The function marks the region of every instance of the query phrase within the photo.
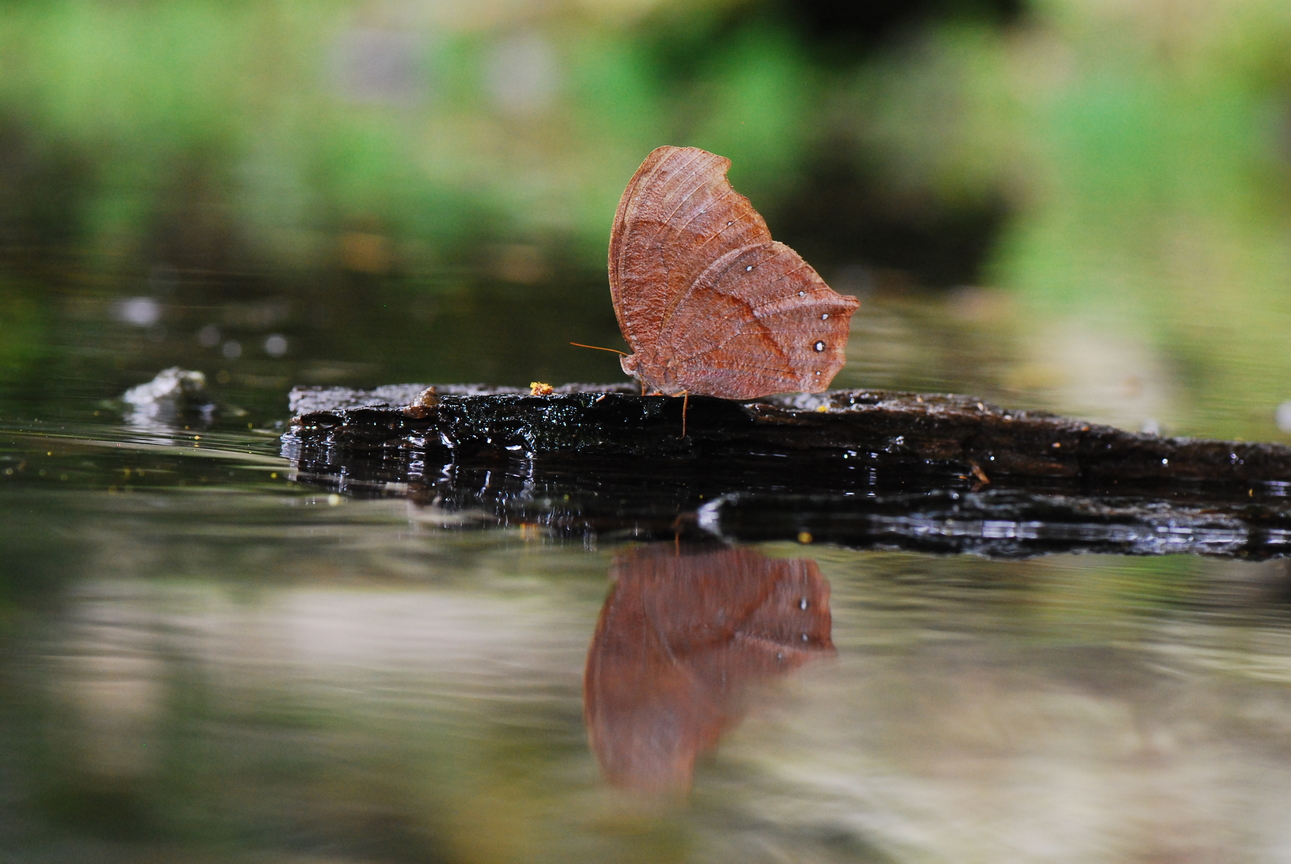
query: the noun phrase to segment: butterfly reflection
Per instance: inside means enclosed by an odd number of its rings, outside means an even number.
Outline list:
[[[688,789],[697,756],[713,748],[723,733],[740,721],[745,685],[774,678],[832,650],[829,586],[814,561],[771,559],[749,549],[692,550],[661,544],[629,551],[617,557],[610,573],[616,584],[602,610],[589,653],[585,675],[584,712],[591,744],[607,780],[615,785],[648,791]]]

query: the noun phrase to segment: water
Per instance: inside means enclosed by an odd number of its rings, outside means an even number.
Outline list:
[[[678,711],[645,712],[657,737],[701,739],[691,787],[604,777],[584,729],[582,677],[608,590],[641,547],[560,543],[528,530],[460,531],[427,522],[402,502],[349,500],[266,480],[267,460],[229,461],[229,486],[64,492],[50,483],[5,493],[7,585],[3,645],[3,848],[17,860],[522,860],[833,861],[976,857],[1010,860],[1126,860],[1182,857],[1275,860],[1285,851],[1291,658],[1283,565],[1197,559],[1131,560],[1092,556],[1004,562],[778,545],[755,550],[775,561],[811,562],[827,592],[831,626],[812,629],[812,652],[790,671],[729,683],[750,661],[727,657],[706,675],[675,646],[663,680],[633,679],[669,706],[717,703],[718,727],[677,733]],[[675,592],[659,610],[688,611]],[[672,619],[670,627],[694,634],[698,625]]]
[[[563,533],[534,522],[501,527],[488,511],[423,508],[395,495],[368,500],[298,479],[279,448],[288,382],[370,384],[455,377],[522,383],[542,355],[549,380],[618,379],[594,352],[555,352],[519,337],[551,306],[593,310],[555,327],[614,345],[613,323],[593,292],[534,294],[498,306],[499,288],[460,298],[373,286],[384,313],[311,322],[314,309],[289,294],[278,317],[255,312],[267,299],[159,300],[146,326],[119,314],[122,294],[65,288],[42,336],[46,360],[6,383],[0,450],[0,852],[13,861],[552,861],[1283,860],[1291,851],[1284,815],[1291,786],[1291,616],[1285,563],[1179,556],[1056,555],[1011,561],[832,547],[821,543],[644,544],[616,531]],[[1046,405],[1045,390],[1015,391],[1001,384],[1020,361],[1006,348],[959,350],[976,328],[960,294],[876,293],[868,298],[841,382],[974,391],[1013,405]],[[220,407],[204,416],[134,417],[118,396],[171,363],[204,370]],[[481,317],[512,337],[477,341],[447,336]],[[231,359],[222,348],[240,315],[242,355]],[[279,357],[262,348],[274,333],[290,345]]]

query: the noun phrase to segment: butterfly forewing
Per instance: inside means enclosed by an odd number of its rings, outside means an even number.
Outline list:
[[[649,156],[635,174],[620,201],[611,237],[610,254],[611,291],[620,327],[633,350],[650,358],[655,352],[663,322],[699,274],[728,250],[770,240],[769,230],[747,199],[733,190],[724,177],[730,160],[695,148],[660,147]]]

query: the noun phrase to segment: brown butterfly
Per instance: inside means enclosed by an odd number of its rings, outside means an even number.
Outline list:
[[[860,301],[834,292],[794,250],[772,239],[767,226],[748,199],[734,191],[725,176],[731,161],[700,149],[665,146],[652,151],[629,182],[617,209],[609,250],[609,273],[613,304],[622,333],[634,353],[621,358],[622,368],[650,391],[670,395],[705,395],[731,399],[752,399],[780,392],[822,392],[844,364],[850,318]]]

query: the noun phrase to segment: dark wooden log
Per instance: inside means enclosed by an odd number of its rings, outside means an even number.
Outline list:
[[[283,452],[296,466],[296,478],[353,495],[395,495],[409,498],[445,524],[535,525],[562,535],[661,538],[688,533],[738,540],[810,539],[855,546],[1013,557],[1056,552],[1189,553],[1265,559],[1291,552],[1291,449],[1283,445],[1170,438],[1135,433],[1038,412],[1011,412],[969,397],[873,391],[839,391],[744,402],[691,398],[681,438],[682,399],[640,396],[627,388],[570,386],[541,397],[517,390],[410,386],[375,390],[297,389],[290,398],[295,417],[283,440]]]
[[[746,403],[699,397],[689,399],[682,438],[682,398],[639,396],[627,389],[572,385],[538,397],[526,391],[436,386],[433,406],[409,407],[427,388],[412,385],[368,391],[299,388],[291,393],[292,423],[288,439],[358,452],[391,449],[443,450],[464,456],[491,452],[540,456],[661,457],[682,460],[751,459],[772,462],[862,459],[874,467],[973,476],[982,482],[1011,478],[1077,479],[1102,484],[1140,481],[1250,483],[1291,482],[1291,449],[1283,445],[1165,437],[1135,433],[1041,412],[1011,411],[965,396],[855,390],[773,397]]]

